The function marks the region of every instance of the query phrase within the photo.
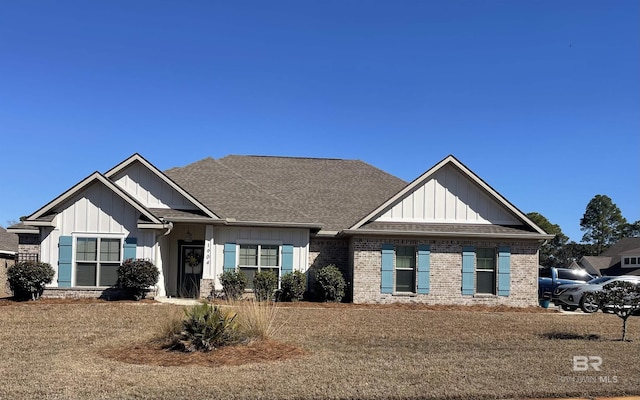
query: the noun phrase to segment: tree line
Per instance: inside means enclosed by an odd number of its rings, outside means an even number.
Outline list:
[[[546,232],[556,236],[540,248],[540,265],[551,267],[562,267],[567,266],[574,260],[578,260],[583,256],[597,256],[624,237],[640,237],[640,220],[630,223],[624,217],[618,207],[608,196],[598,194],[588,203],[584,214],[580,221],[580,229],[584,232],[581,243],[569,242],[569,238],[563,233],[559,225],[553,224],[544,216],[536,212],[531,212],[527,214],[530,219]]]

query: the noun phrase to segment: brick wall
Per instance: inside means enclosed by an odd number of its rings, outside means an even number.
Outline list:
[[[6,273],[8,268],[9,267],[14,264],[14,259],[10,256],[6,256],[9,258],[3,258],[3,256],[0,256],[0,297],[8,297],[12,295],[9,286]]]
[[[345,291],[345,301],[351,301],[352,297],[352,270],[350,267],[350,249],[348,240],[343,239],[311,238],[309,245],[309,263],[310,269],[307,275],[307,289],[313,293],[314,277],[313,271],[328,265],[333,264],[341,270],[347,282],[347,287]]]
[[[538,242],[534,241],[511,242],[447,240],[388,239],[360,238],[351,239],[350,246],[353,252],[353,269],[354,273],[353,286],[353,303],[389,303],[396,302],[411,303],[471,305],[476,304],[517,306],[521,307],[537,305]],[[402,295],[384,294],[380,293],[381,279],[381,252],[382,244],[404,245],[417,246],[421,244],[429,244],[431,249],[430,262],[430,293],[426,295]],[[462,246],[488,247],[511,246],[511,294],[507,296],[482,295],[466,296],[461,295],[462,263]]]

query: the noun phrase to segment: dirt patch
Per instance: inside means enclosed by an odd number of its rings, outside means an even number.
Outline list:
[[[163,349],[160,345],[151,343],[140,344],[129,347],[102,349],[99,353],[103,357],[131,364],[143,364],[161,366],[186,366],[197,365],[209,367],[234,366],[253,363],[259,363],[281,361],[301,357],[307,354],[304,350],[292,345],[272,340],[253,341],[246,345],[238,345],[222,347],[210,352],[194,352],[190,353],[173,351]]]

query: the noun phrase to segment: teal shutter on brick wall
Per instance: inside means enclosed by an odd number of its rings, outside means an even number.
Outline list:
[[[236,243],[225,243],[224,248],[223,267],[224,271],[234,271],[236,267]]]
[[[420,245],[418,248],[418,262],[417,269],[418,281],[417,294],[428,294],[430,289],[430,245]]]
[[[59,238],[58,249],[59,247],[58,258],[58,287],[71,287],[72,267],[72,248],[73,238],[70,236],[62,236]]]
[[[282,245],[282,256],[281,275],[292,272],[293,270],[293,245]]]
[[[475,249],[473,246],[463,246],[462,265],[462,295],[473,295],[475,287],[474,280]]]
[[[509,246],[499,247],[498,258],[498,296],[510,296],[510,256],[511,254]]]
[[[381,281],[381,293],[393,293],[393,274],[394,252],[394,246],[390,244],[382,244]]]
[[[131,259],[136,259],[137,239],[134,237],[126,237],[124,243],[124,248],[123,253],[124,260]]]

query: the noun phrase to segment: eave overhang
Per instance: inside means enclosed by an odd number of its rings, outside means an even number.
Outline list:
[[[224,219],[224,225],[231,226],[261,227],[288,228],[295,228],[308,229],[312,231],[318,231],[322,228],[322,224],[316,223],[305,223],[283,222],[276,222],[254,221],[238,221],[231,218]]]
[[[340,232],[337,236],[383,236],[388,237],[392,236],[397,237],[425,237],[448,238],[490,239],[529,240],[541,240],[539,241],[549,240],[555,237],[555,235],[541,234],[533,232],[529,233],[488,233],[466,232],[436,232],[422,231],[418,232],[414,231],[386,230],[370,230],[348,229]]]

